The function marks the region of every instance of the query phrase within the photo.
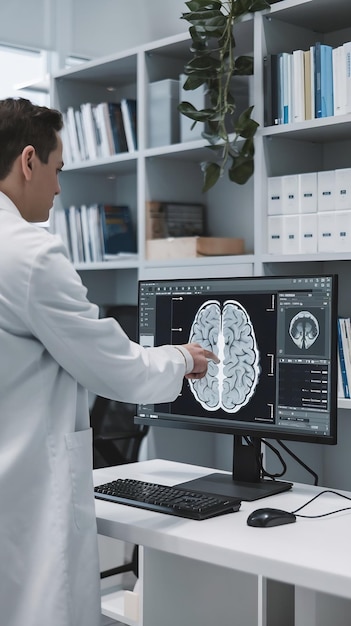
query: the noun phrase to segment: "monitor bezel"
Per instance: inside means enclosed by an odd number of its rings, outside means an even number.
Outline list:
[[[264,428],[259,424],[232,422],[228,425],[226,420],[222,420],[208,416],[201,418],[191,415],[185,415],[170,414],[170,416],[161,415],[156,417],[147,417],[135,416],[136,423],[150,426],[191,430],[232,435],[236,436],[299,442],[329,445],[336,445],[338,428],[337,409],[337,381],[338,371],[337,362],[338,356],[337,327],[338,305],[338,275],[334,273],[313,273],[293,274],[251,276],[247,277],[235,276],[185,279],[181,278],[159,279],[143,279],[138,281],[138,308],[140,312],[140,300],[141,286],[155,282],[169,284],[172,280],[178,284],[199,280],[220,281],[226,280],[231,281],[241,280],[267,282],[273,279],[281,280],[296,278],[301,279],[330,278],[332,291],[331,312],[331,341],[330,418],[330,430],[329,435],[309,433],[298,431],[289,431],[277,428]]]

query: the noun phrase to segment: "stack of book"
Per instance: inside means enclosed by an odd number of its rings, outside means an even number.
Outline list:
[[[351,398],[351,327],[350,318],[346,317],[339,317],[338,320],[338,397],[345,398]]]
[[[265,126],[299,122],[312,119],[347,114],[351,112],[351,41],[335,48],[329,45],[317,42],[307,50],[297,50],[268,55],[265,59]]]
[[[58,210],[54,212],[54,232],[60,235],[67,248],[72,263],[89,263],[112,260],[121,255],[136,255],[136,238],[130,210],[128,206],[120,205],[93,204],[91,205],[71,206],[64,210]]]
[[[63,115],[64,125],[62,133],[64,149],[64,159],[66,164],[109,157],[120,153],[137,151],[137,104],[135,99],[122,99],[121,102],[103,102],[98,104],[84,103],[77,109],[69,107]]]

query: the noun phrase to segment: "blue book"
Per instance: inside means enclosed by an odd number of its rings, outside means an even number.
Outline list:
[[[136,253],[136,238],[129,207],[124,205],[99,205],[104,247],[104,257],[124,253]]]
[[[342,337],[342,320],[340,317],[337,324],[338,340],[338,352],[340,363],[341,374],[342,380],[342,384],[345,398],[350,398],[350,393],[345,360],[347,357],[344,352],[343,342]]]
[[[315,87],[315,118],[321,118],[331,116],[334,114],[333,94],[333,71],[332,50],[332,46],[316,42],[314,50],[314,65]]]

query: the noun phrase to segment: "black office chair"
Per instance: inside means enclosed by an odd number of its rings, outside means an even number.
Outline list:
[[[103,397],[97,396],[91,409],[90,416],[91,426],[93,430],[93,469],[136,462],[138,458],[141,444],[148,431],[148,427],[133,423],[136,412],[136,405],[117,401],[113,401]],[[106,317],[116,318],[131,340],[136,340],[137,330],[137,307],[128,305],[109,307],[106,312]],[[132,571],[138,577],[138,546],[133,547],[132,561],[100,573],[101,578]]]

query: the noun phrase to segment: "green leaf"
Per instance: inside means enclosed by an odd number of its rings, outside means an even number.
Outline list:
[[[242,185],[246,183],[252,175],[254,170],[254,164],[253,159],[244,159],[240,157],[235,158],[237,159],[233,159],[233,163],[228,172],[229,179],[233,182]]]
[[[242,55],[244,56],[240,56],[235,59],[235,64],[234,75],[243,75],[247,76],[253,74],[253,58],[252,56]]]
[[[202,191],[205,192],[215,185],[219,178],[221,173],[221,167],[216,163],[206,163],[202,164],[204,172],[204,182],[203,186]]]
[[[210,109],[197,110],[191,103],[187,102],[181,102],[177,108],[179,112],[193,120],[197,121],[201,121],[206,122],[213,114],[212,110]]]

